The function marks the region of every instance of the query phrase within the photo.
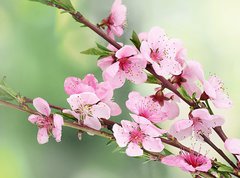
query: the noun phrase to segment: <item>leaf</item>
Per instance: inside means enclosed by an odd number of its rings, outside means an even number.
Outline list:
[[[102,50],[107,52],[111,52],[112,54],[112,51],[107,48],[106,47],[101,45],[102,44],[96,43],[97,47]]]
[[[221,165],[217,170],[220,172],[232,173],[233,171],[233,169],[232,168],[225,165]]]
[[[191,101],[192,99],[188,94],[184,87],[182,85],[178,90],[178,91],[186,100]]]
[[[60,9],[62,9],[67,12],[74,13],[75,13],[75,10],[70,0],[31,0],[29,1],[39,2],[46,5],[51,6],[56,6]]]
[[[146,83],[155,84],[159,84],[160,82],[158,79],[151,74],[148,74],[148,77]]]
[[[57,5],[61,7],[66,11],[73,13],[75,12],[75,10],[70,0],[49,0],[55,5]]]
[[[167,156],[172,155],[172,153],[168,150],[164,148],[164,149],[161,153],[162,155]]]
[[[5,79],[6,81],[6,77],[5,76],[2,80],[1,82],[0,80],[0,98],[4,100],[8,101],[16,99],[17,101],[19,94],[12,89],[8,86],[7,85]]]
[[[135,45],[138,50],[140,49],[141,43],[136,32],[134,31],[133,31],[131,39],[130,39],[134,45]]]

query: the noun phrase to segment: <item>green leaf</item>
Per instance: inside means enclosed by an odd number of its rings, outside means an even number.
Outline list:
[[[6,77],[5,76],[2,80],[1,82],[0,80],[0,98],[6,101],[15,100],[13,99],[18,100],[19,94],[12,89],[7,85],[5,79],[6,81]]]
[[[51,3],[51,0],[31,0],[29,1],[39,2],[43,4],[48,5]]]
[[[225,165],[221,165],[217,170],[220,172],[232,173],[233,172],[233,168],[229,167]]]
[[[51,0],[54,5],[57,5],[61,7],[66,11],[73,13],[75,12],[75,10],[70,0]]]
[[[70,0],[31,0],[29,1],[39,2],[46,5],[53,6],[57,6],[59,8],[63,9],[63,10],[71,13],[75,13],[75,10]]]
[[[184,87],[182,85],[178,90],[178,91],[186,100],[191,101],[192,99],[188,94]]]
[[[141,43],[136,32],[134,31],[133,31],[131,39],[130,39],[134,45],[135,45],[137,49],[140,49]]]
[[[162,155],[166,156],[173,155],[171,154],[173,153],[168,150],[164,148],[164,149],[161,153]]]
[[[151,74],[148,74],[148,77],[146,83],[155,84],[159,84],[160,82],[158,79]]]
[[[96,43],[97,47],[102,50],[108,52],[112,53],[112,51],[107,48],[106,47],[101,45],[102,44]]]
[[[90,55],[105,56],[109,55],[109,52],[104,51],[97,48],[91,48],[87,50],[80,52],[83,54]]]

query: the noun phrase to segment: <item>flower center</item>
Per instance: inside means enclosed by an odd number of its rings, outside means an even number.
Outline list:
[[[119,63],[120,69],[122,69],[124,71],[128,70],[130,68],[131,60],[130,62],[129,58],[121,58],[120,60],[119,58]]]
[[[195,155],[192,153],[185,153],[183,154],[182,155],[183,159],[184,157],[185,162],[189,164],[190,165],[191,165],[195,168],[204,164],[205,162],[206,164],[206,161],[203,156],[199,155]]]
[[[162,60],[161,54],[159,50],[160,49],[153,50],[152,48],[151,51],[150,56],[152,60],[156,62],[157,61]]]
[[[85,116],[92,116],[92,114],[91,110],[92,106],[90,105],[82,105],[75,111],[81,115],[81,120],[83,120],[87,117]]]
[[[48,130],[52,128],[52,122],[53,122],[51,117],[42,117],[38,119],[36,123],[39,128],[47,128]]]
[[[137,129],[137,130],[132,131],[130,134],[130,141],[134,143],[138,144],[142,142],[144,138],[144,136],[143,132]]]

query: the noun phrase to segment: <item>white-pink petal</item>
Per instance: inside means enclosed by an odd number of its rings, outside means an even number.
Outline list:
[[[100,130],[101,128],[101,124],[98,118],[93,117],[89,117],[87,116],[84,120],[84,125],[85,125],[96,130]]]
[[[127,155],[131,157],[142,156],[143,155],[143,151],[139,145],[134,143],[130,142],[127,147],[126,152]]]
[[[109,119],[110,117],[110,111],[111,113],[109,106],[106,104],[102,102],[100,102],[96,105],[93,105],[91,109],[93,117],[98,118],[102,118]]]
[[[38,131],[37,135],[37,139],[39,144],[44,144],[48,142],[49,138],[49,137],[48,133],[47,128],[39,128]]]
[[[38,120],[42,118],[42,116],[38,115],[31,114],[28,118],[28,121],[32,123],[33,124],[35,124]]]
[[[48,102],[41,98],[35,98],[33,101],[33,105],[36,109],[37,111],[46,116],[49,116],[51,112],[50,106],[49,106]]]
[[[146,151],[155,152],[160,152],[164,149],[164,145],[162,143],[161,139],[159,138],[145,137],[143,140],[142,144],[144,149],[148,150]]]
[[[126,147],[129,141],[129,133],[125,132],[123,128],[117,124],[114,124],[113,129],[113,134],[116,139],[116,141],[119,147]]]
[[[240,154],[240,139],[232,138],[228,139],[227,139],[224,144],[224,145],[226,149],[227,150],[231,153],[236,154]]]

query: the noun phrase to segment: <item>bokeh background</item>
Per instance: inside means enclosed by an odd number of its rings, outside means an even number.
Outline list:
[[[106,44],[103,40],[86,28],[81,28],[68,14],[61,14],[58,10],[25,0],[21,1],[15,0],[0,0],[0,77],[7,76],[8,83],[23,95],[34,98],[40,96],[52,103],[67,107],[65,94],[63,88],[64,79],[69,76],[77,76],[82,77],[88,73],[94,73],[101,81],[101,72],[96,66],[96,61],[94,57],[83,55],[79,52],[93,46],[96,41]],[[234,108],[227,110],[215,110],[217,114],[222,114],[226,119],[225,130],[230,137],[240,137],[239,117],[240,113],[240,96],[239,92],[240,84],[239,78],[240,74],[240,50],[239,46],[240,42],[240,0],[203,0],[199,1],[185,0],[173,0],[169,1],[161,0],[129,0],[122,0],[128,6],[128,23],[124,37],[120,41],[127,43],[133,29],[137,32],[147,31],[153,26],[158,25],[165,29],[170,36],[182,39],[188,51],[189,58],[197,60],[203,64],[207,76],[215,73],[224,80],[226,89],[234,103]],[[36,138],[37,128],[28,122],[26,114],[0,106],[0,178],[134,178],[170,178],[176,176],[185,178],[191,176],[175,168],[168,168],[158,163],[151,162],[144,164],[142,159],[134,159],[113,151],[115,146],[106,146],[107,141],[101,138],[84,135],[82,142],[77,139],[75,130],[64,128],[62,143],[57,143],[52,139],[48,144],[38,145]],[[107,15],[113,0],[76,0],[72,3],[87,17],[93,22],[98,22]],[[120,116],[112,119],[117,120],[128,118],[124,102],[129,91],[136,90],[146,95],[153,91],[153,86],[145,85],[134,86],[128,83],[125,87],[116,91],[115,99],[122,107],[125,112]],[[215,155],[206,145],[200,143],[202,153],[211,157]],[[187,107],[183,105],[180,118],[185,118],[187,113]],[[217,137],[213,135],[212,139],[222,147],[221,143]]]

